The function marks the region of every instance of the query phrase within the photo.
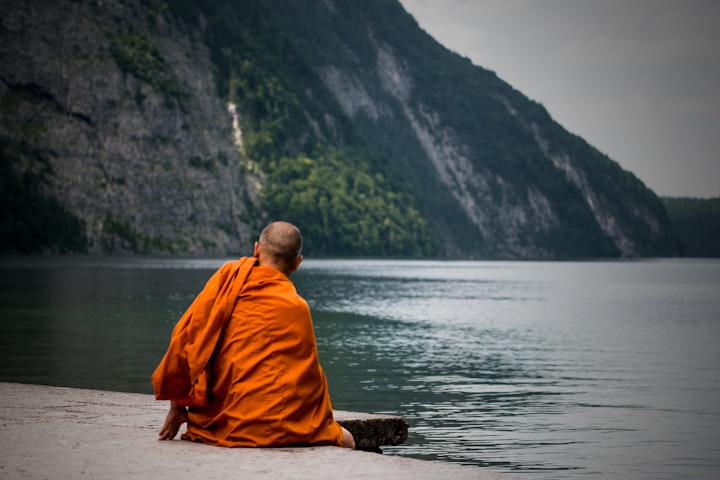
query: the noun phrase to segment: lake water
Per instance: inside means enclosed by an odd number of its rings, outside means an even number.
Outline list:
[[[293,279],[312,309],[322,363],[328,376],[334,405],[337,409],[398,414],[410,422],[410,437],[405,445],[385,448],[384,453],[460,463],[507,472],[526,479],[620,478],[625,479],[720,479],[720,262],[716,260],[659,260],[600,262],[468,262],[357,260],[306,260]],[[7,381],[150,393],[149,376],[165,351],[173,325],[223,259],[91,258],[25,258],[6,258],[0,264],[0,381]]]

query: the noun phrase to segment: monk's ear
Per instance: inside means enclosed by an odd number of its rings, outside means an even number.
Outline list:
[[[253,257],[258,258],[259,258],[260,252],[260,243],[256,241],[254,244],[254,250]]]
[[[299,255],[296,262],[292,268],[291,271],[292,272],[296,271],[299,267],[302,262],[303,258],[303,256],[301,255]]]

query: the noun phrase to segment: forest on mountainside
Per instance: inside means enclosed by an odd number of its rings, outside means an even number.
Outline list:
[[[235,104],[242,113],[243,155],[259,167],[266,176],[260,200],[266,218],[289,218],[302,227],[306,244],[316,253],[330,255],[425,256],[433,253],[432,240],[427,231],[426,221],[420,216],[412,192],[384,162],[343,113],[312,67],[296,50],[286,35],[280,30],[260,0],[236,0],[220,4],[188,1],[167,5],[179,17],[193,26],[200,14],[206,23],[204,39],[210,50],[215,65],[218,94]],[[156,2],[147,2],[154,8],[160,8]]]
[[[11,0],[0,31],[0,151],[2,155],[0,197],[9,210],[0,223],[0,251],[7,253],[57,252],[189,254],[237,254],[254,239],[266,221],[281,218],[295,222],[305,234],[306,251],[311,255],[458,258],[574,258],[670,256],[679,254],[665,204],[635,176],[554,121],[542,105],[529,99],[493,73],[446,49],[423,31],[397,0],[350,1],[232,0],[225,2],[130,0],[101,5],[93,0]]]
[[[680,244],[680,255],[687,257],[720,257],[720,198],[705,199],[682,197],[661,197],[668,211],[677,238]]]

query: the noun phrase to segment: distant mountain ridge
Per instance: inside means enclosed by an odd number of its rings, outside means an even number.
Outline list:
[[[188,1],[44,2],[36,0],[11,4],[0,30],[0,135],[6,186],[0,191],[19,213],[39,204],[63,220],[64,240],[24,222],[18,213],[1,227],[16,239],[1,246],[12,252],[36,229],[36,250],[83,250],[102,253],[127,251],[208,254],[241,252],[267,219],[284,218],[296,222],[304,232],[308,251],[317,255],[363,255],[468,258],[564,258],[662,256],[679,252],[663,202],[633,175],[555,122],[543,109],[492,73],[445,49],[422,30],[397,0],[323,0],[300,2],[288,0],[236,0],[220,4]]]
[[[720,257],[720,197],[705,199],[681,197],[675,198],[663,197],[662,201],[666,206],[680,245],[680,255],[686,257]]]

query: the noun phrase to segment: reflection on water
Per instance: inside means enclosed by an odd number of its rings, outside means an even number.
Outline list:
[[[306,260],[293,279],[311,306],[323,365],[329,377],[333,401],[337,409],[401,414],[412,424],[407,444],[384,449],[388,453],[508,470],[524,478],[576,478],[580,476],[633,479],[714,478],[720,473],[720,276],[720,263],[680,260],[582,263]],[[149,376],[163,353],[174,323],[222,260],[130,259],[9,259],[0,267],[0,379],[150,393]]]
[[[152,393],[148,372],[152,370],[164,352],[173,325],[207,279],[217,262],[185,262],[181,264],[182,273],[178,274],[177,265],[168,271],[168,260],[109,259],[75,259],[71,257],[57,259],[31,258],[7,259],[0,270],[0,380],[148,393]]]
[[[720,265],[716,262],[549,263],[409,262],[324,262],[309,263],[297,279],[298,287],[314,307],[321,351],[332,358],[323,360],[333,379],[333,397],[356,410],[370,409],[402,414],[412,423],[408,444],[387,450],[396,453],[503,469],[528,478],[574,478],[589,475],[612,478],[709,478],[720,472],[720,381],[720,303],[716,297],[720,280]],[[358,387],[373,394],[357,396]]]

